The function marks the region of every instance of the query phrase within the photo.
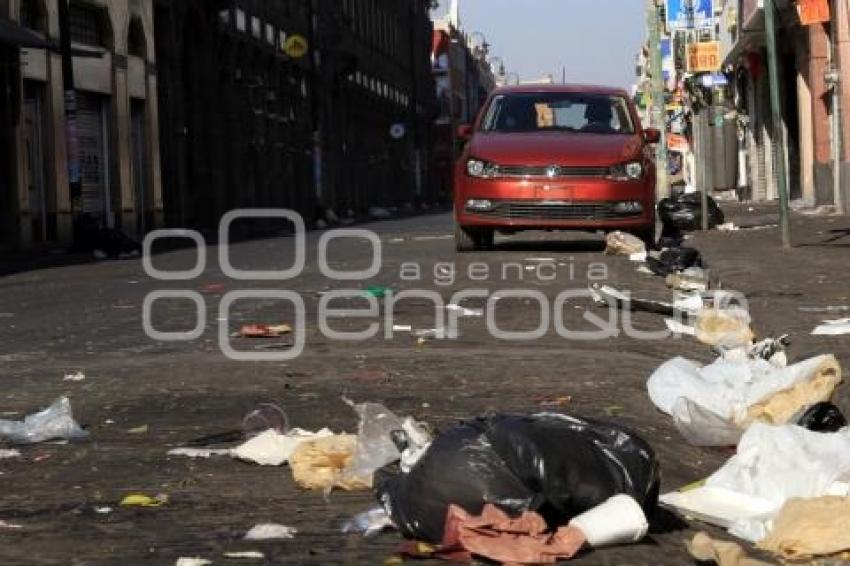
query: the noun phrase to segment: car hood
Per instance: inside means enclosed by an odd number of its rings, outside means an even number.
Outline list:
[[[470,147],[470,156],[501,165],[545,166],[549,165],[572,166],[608,166],[639,158],[643,145],[640,135],[588,134],[582,133],[545,132],[543,133],[478,133],[473,137]]]

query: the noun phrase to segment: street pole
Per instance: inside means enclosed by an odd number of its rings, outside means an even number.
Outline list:
[[[785,156],[785,145],[782,127],[782,122],[776,35],[776,22],[777,18],[775,0],[764,0],[764,6],[770,90],[770,96],[774,138],[777,147],[774,156],[775,169],[777,173],[777,182],[780,204],[780,221],[783,247],[787,249],[791,248],[791,237],[788,190]]]
[[[844,87],[839,64],[839,31],[841,23],[840,3],[835,1],[833,11],[833,21],[831,25],[830,52],[830,69],[828,82],[832,92],[831,96],[832,108],[832,145],[833,195],[836,214],[844,214],[844,201],[841,188],[841,153],[843,137],[841,114],[841,91]]]
[[[649,41],[652,103],[651,124],[659,129],[661,133],[660,143],[656,146],[657,192],[658,199],[669,197],[667,136],[666,127],[664,89],[661,47],[661,35],[659,15],[659,11],[655,0],[648,0],[647,6],[648,10],[647,22],[649,33]]]

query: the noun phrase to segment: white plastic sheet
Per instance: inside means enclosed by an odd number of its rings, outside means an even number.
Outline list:
[[[661,501],[705,520],[728,527],[731,534],[752,542],[762,540],[769,532],[773,518],[790,498],[811,498],[829,495],[850,496],[850,434],[846,429],[837,433],[816,433],[795,425],[775,426],[755,423],[745,432],[738,446],[737,454],[709,478],[704,487],[680,494],[669,494],[662,496]],[[730,505],[736,509],[738,516],[718,511]],[[743,503],[736,507],[736,500]]]

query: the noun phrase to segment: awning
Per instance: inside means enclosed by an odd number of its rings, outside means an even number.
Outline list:
[[[0,44],[2,44],[25,48],[48,48],[52,44],[34,32],[18,25],[10,20],[4,18],[0,18]]]

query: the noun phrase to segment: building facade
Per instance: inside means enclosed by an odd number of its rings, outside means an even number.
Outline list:
[[[298,211],[309,223],[360,216],[371,207],[390,207],[434,199],[428,164],[429,124],[434,98],[429,65],[430,22],[424,0],[282,0],[275,2],[256,0],[157,0],[155,11],[162,133],[164,194],[168,225],[213,228],[224,213],[235,208],[286,208]]]
[[[439,192],[447,197],[453,193],[453,180],[454,164],[462,149],[462,141],[457,136],[459,126],[473,123],[489,95],[496,87],[496,79],[491,65],[488,61],[489,46],[483,38],[464,32],[457,19],[456,0],[447,16],[434,22],[431,58],[437,102],[437,114],[433,124],[433,157],[435,176]]]
[[[10,165],[3,182],[5,194],[0,245],[8,249],[26,249],[41,246],[70,245],[83,226],[96,229],[117,229],[136,238],[162,223],[163,208],[160,178],[153,15],[151,0],[71,0],[68,4],[74,90],[73,96],[65,92],[60,41],[59,3],[46,0],[7,0],[0,3],[0,15],[44,40],[44,48],[5,46],[5,88],[16,110],[4,120],[8,138],[3,150]]]

